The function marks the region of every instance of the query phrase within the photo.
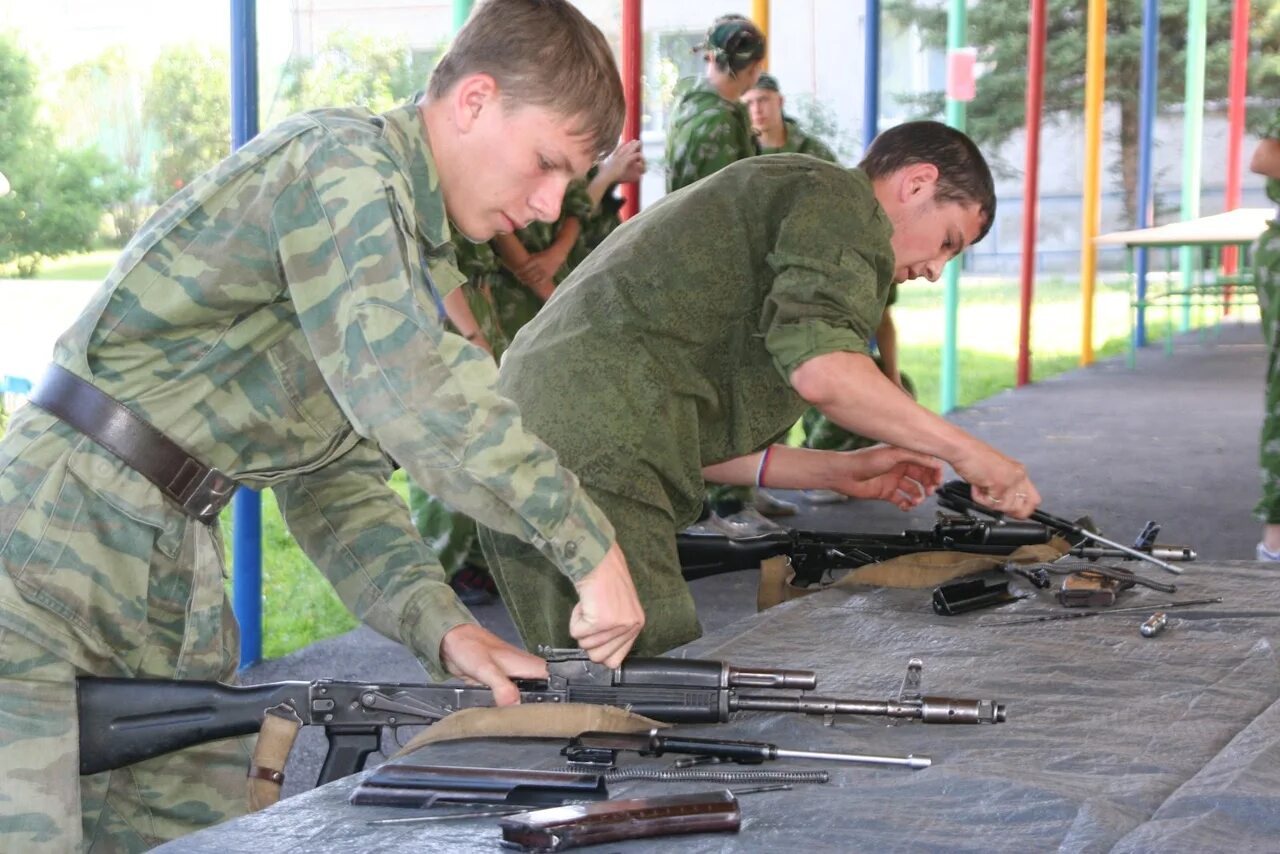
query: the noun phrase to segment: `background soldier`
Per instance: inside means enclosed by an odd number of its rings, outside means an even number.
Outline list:
[[[1262,479],[1262,496],[1254,511],[1264,525],[1262,539],[1255,551],[1259,560],[1280,561],[1280,211],[1254,245],[1255,285],[1262,314],[1262,329],[1269,349],[1266,388],[1266,409],[1260,437],[1260,456]],[[1280,111],[1264,132],[1251,160],[1250,170],[1266,177],[1266,193],[1271,201],[1280,205]]]
[[[78,777],[75,675],[231,680],[239,640],[224,591],[223,545],[216,510],[237,483],[272,488],[291,532],[357,617],[412,649],[435,678],[450,673],[488,684],[501,704],[519,697],[508,677],[545,675],[545,663],[480,628],[456,598],[387,480],[394,459],[416,480],[487,523],[535,543],[580,592],[569,632],[594,659],[619,664],[644,620],[610,524],[550,449],[522,428],[515,405],[495,392],[496,368],[486,352],[443,330],[440,297],[463,280],[453,264],[449,222],[474,241],[557,215],[567,183],[613,146],[621,129],[624,96],[609,45],[596,28],[564,0],[492,0],[477,9],[433,74],[426,101],[376,116],[365,110],[324,110],[294,117],[261,135],[168,201],[130,243],[98,294],[57,344],[54,368],[0,439],[0,848],[7,850],[143,849],[244,811],[246,754],[240,740],[215,743],[84,779]]]
[[[705,51],[705,77],[690,84],[681,94],[672,115],[666,143],[667,188],[669,192],[684,187],[734,162],[758,154],[746,111],[738,99],[751,87],[762,70],[766,44],[764,36],[752,22],[740,15],[726,15],[717,19],[700,48]]]
[[[752,127],[757,136],[760,154],[787,153],[808,154],[833,163],[839,161],[833,151],[821,140],[804,132],[793,119],[784,113],[785,101],[775,77],[767,73],[761,73],[755,85],[748,90],[742,99],[747,109]]]

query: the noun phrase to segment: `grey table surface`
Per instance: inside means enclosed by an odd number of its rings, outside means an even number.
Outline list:
[[[947,618],[933,614],[927,590],[831,589],[731,624],[674,653],[744,665],[809,668],[819,674],[818,695],[884,700],[896,694],[910,656],[922,657],[925,694],[1000,700],[1008,705],[1007,723],[975,726],[899,724],[872,717],[844,717],[827,726],[821,718],[775,713],[741,713],[727,724],[680,727],[688,735],[765,740],[785,747],[864,753],[931,755],[929,769],[830,765],[831,783],[741,797],[741,832],[680,837],[681,851],[1143,851],[1280,850],[1280,664],[1275,651],[1280,618],[1280,571],[1251,561],[1190,564],[1173,595],[1142,589],[1125,592],[1116,608],[1220,595],[1223,603],[1168,611],[1169,628],[1152,639],[1138,633],[1145,612],[997,627],[990,624],[1044,612],[1064,613],[1043,593],[1015,581],[1024,599],[1008,606]],[[404,811],[348,805],[358,774],[288,799],[264,811],[196,833],[157,849],[168,852],[462,852],[495,850],[501,835],[494,818],[393,827],[369,825],[370,819],[405,815]],[[561,742],[506,739],[434,745],[416,753],[411,761],[434,764],[559,769]],[[709,784],[614,783],[610,796],[627,797],[706,790]],[[610,844],[607,851],[667,851],[677,840],[656,839]]]

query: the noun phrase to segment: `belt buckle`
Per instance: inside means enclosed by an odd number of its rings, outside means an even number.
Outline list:
[[[226,506],[238,485],[234,480],[215,468],[209,468],[195,487],[182,503],[182,507],[185,512],[202,522],[208,523],[213,521],[222,508]]]

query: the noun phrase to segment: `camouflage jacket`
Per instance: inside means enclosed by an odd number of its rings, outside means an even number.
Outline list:
[[[839,163],[838,159],[834,153],[824,142],[804,132],[793,119],[783,117],[786,131],[786,140],[783,146],[774,148],[766,147],[762,145],[760,149],[762,154],[785,153],[794,153],[807,154],[834,163]]]
[[[682,94],[672,115],[666,145],[667,191],[674,191],[716,172],[731,163],[757,154],[758,150],[751,128],[749,116],[744,105],[724,99],[707,80],[700,80]]]
[[[444,331],[440,295],[461,283],[429,144],[416,108],[408,105],[379,116],[364,110],[324,110],[293,117],[258,137],[177,194],[140,230],[78,320],[58,341],[54,360],[127,405],[196,456],[253,488],[272,487],[292,534],[355,614],[383,634],[408,644],[437,676],[439,641],[450,628],[472,619],[448,587],[438,564],[412,525],[405,505],[387,483],[394,459],[419,484],[488,525],[529,540],[575,581],[595,567],[612,543],[613,529],[548,447],[523,429],[517,407],[495,391],[496,367],[485,352]],[[49,466],[65,466],[98,497],[153,530],[179,533],[189,521],[143,477],[31,405],[18,412],[0,446],[0,547],[0,620],[58,651],[89,636],[110,655],[118,612],[149,614],[147,584],[121,583],[121,602],[110,572],[114,556],[86,553],[56,568],[65,585],[23,571],[39,548],[47,509],[32,497],[50,481]]]

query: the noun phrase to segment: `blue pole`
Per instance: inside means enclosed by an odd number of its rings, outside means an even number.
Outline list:
[[[1158,0],[1144,0],[1141,72],[1139,106],[1138,175],[1137,228],[1146,228],[1154,225],[1152,178],[1153,128],[1155,115],[1157,59]],[[1136,249],[1136,276],[1137,298],[1140,303],[1145,300],[1147,291],[1148,251],[1144,246]],[[1145,307],[1140,306],[1136,311],[1135,347],[1145,346],[1147,342],[1145,319]]]
[[[232,604],[241,635],[239,668],[243,669],[262,660],[261,495],[242,486],[233,499],[232,519],[233,541],[233,581]],[[256,0],[231,0],[231,69],[232,151],[240,148],[258,133],[258,83],[256,21]]]
[[[878,132],[879,95],[880,81],[879,77],[880,53],[880,0],[866,0],[864,51],[863,151],[865,152]]]

